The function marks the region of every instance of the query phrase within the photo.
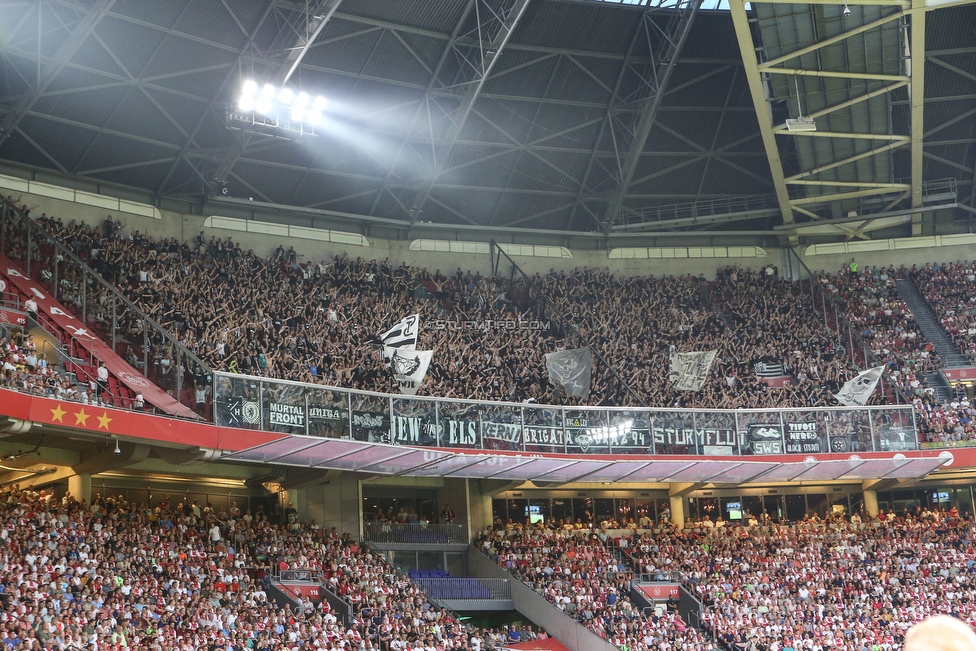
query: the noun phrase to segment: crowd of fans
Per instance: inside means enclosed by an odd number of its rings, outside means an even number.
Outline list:
[[[718,648],[716,640],[707,633],[685,622],[672,610],[645,613],[629,596],[634,583],[633,573],[626,563],[615,556],[608,545],[608,537],[588,529],[580,529],[570,524],[553,529],[542,525],[495,527],[481,532],[478,546],[502,567],[534,589],[567,615],[584,625],[615,646],[633,651],[680,649],[687,651],[711,651]]]
[[[808,298],[793,284],[768,274],[731,269],[720,276],[716,299],[722,314],[708,306],[708,283],[700,277],[624,277],[586,268],[534,276],[530,281],[550,297],[573,326],[564,325],[524,281],[511,282],[458,270],[451,275],[384,261],[353,260],[344,255],[301,264],[294,249],[281,246],[267,258],[230,241],[198,235],[192,243],[152,239],[109,219],[100,228],[43,216],[36,221],[181,340],[187,348],[215,369],[371,390],[394,391],[393,381],[381,358],[377,336],[406,314],[421,312],[426,324],[418,346],[436,351],[421,394],[474,399],[534,400],[559,404],[578,402],[560,393],[548,380],[544,353],[581,344],[569,330],[576,328],[632,386],[642,401],[661,406],[716,408],[831,405],[833,392],[855,372],[837,336],[818,322]],[[718,361],[707,384],[697,393],[673,391],[669,380],[670,346],[680,351],[718,349]],[[619,404],[634,400],[602,363],[596,365],[589,404]],[[778,357],[795,381],[775,391],[753,371],[756,359]],[[137,366],[144,324],[125,312],[115,319]],[[87,288],[88,313],[105,324],[111,321],[109,293],[96,286]],[[60,273],[60,300],[76,307],[81,304],[81,280],[67,268]],[[153,352],[153,373],[172,376],[172,351],[161,345]],[[172,391],[172,378],[162,377],[160,384]],[[460,327],[464,323],[490,324],[486,327]]]
[[[214,369],[353,388],[397,392],[380,352],[378,335],[406,314],[420,312],[424,323],[418,347],[435,351],[421,395],[561,404],[631,404],[635,399],[608,369],[614,367],[643,403],[663,407],[728,408],[801,407],[837,404],[832,395],[866,363],[853,353],[858,335],[887,369],[885,382],[898,388],[899,396],[875,394],[873,402],[906,398],[916,403],[925,440],[952,442],[976,437],[969,401],[941,402],[923,378],[942,363],[895,289],[895,278],[914,278],[928,297],[943,296],[950,324],[969,323],[967,280],[974,268],[961,264],[910,270],[878,267],[819,276],[819,284],[853,325],[852,333],[828,327],[815,299],[803,284],[780,279],[774,266],[752,271],[731,267],[719,270],[715,282],[694,276],[622,276],[587,268],[541,274],[516,282],[457,270],[454,274],[344,256],[303,263],[293,248],[280,246],[266,258],[227,239],[197,235],[191,243],[149,237],[110,219],[98,227],[42,216],[36,222],[71,249]],[[591,394],[586,400],[568,397],[549,381],[544,354],[581,344],[572,331],[577,329],[607,361],[595,363]],[[151,353],[143,357],[144,323],[125,310],[115,316],[127,360],[173,393],[177,368],[172,347],[149,334]],[[669,375],[671,347],[679,352],[715,349],[718,357],[705,384],[699,392],[675,392]],[[105,289],[91,285],[83,292],[81,276],[65,264],[59,274],[59,299],[78,310],[84,293],[88,316],[106,327],[111,323],[111,298]],[[200,368],[188,367],[183,372],[184,394],[195,388],[197,410],[205,413],[209,394]],[[570,324],[563,324],[528,282],[549,296]],[[12,234],[7,241],[13,257],[27,245]],[[783,376],[773,383],[759,368],[780,367]]]
[[[927,264],[921,268],[912,267],[910,279],[916,284],[926,301],[934,311],[942,326],[952,338],[956,346],[962,354],[976,357],[976,261],[939,264]]]
[[[731,649],[832,651],[890,650],[900,648],[907,628],[929,616],[948,613],[972,624],[976,621],[976,525],[967,513],[919,508],[915,512],[880,514],[869,523],[833,514],[822,520],[816,515],[794,524],[772,522],[768,517],[747,515],[739,524],[706,521],[680,530],[665,526],[615,537],[571,526],[547,528],[546,524],[502,527],[483,531],[478,543],[494,560],[555,604],[617,645],[637,650],[674,648],[692,651],[713,648],[713,639],[687,627],[672,613],[643,616],[627,597],[633,574],[679,576],[704,604],[703,628]]]
[[[293,651],[299,649],[358,651],[452,650],[485,651],[503,643],[546,636],[530,626],[482,630],[462,624],[449,612],[432,606],[418,588],[379,557],[345,536],[288,517],[271,519],[261,511],[241,513],[235,504],[222,513],[195,503],[128,504],[123,497],[95,497],[89,505],[67,494],[61,500],[13,485],[0,490],[0,605],[0,643],[6,651],[65,651],[69,649],[155,651]],[[324,600],[320,607],[307,600],[282,606],[269,597],[272,568],[303,568],[321,572],[330,589],[353,607],[350,620],[341,621]]]
[[[941,368],[942,361],[931,342],[924,337],[911,312],[897,291],[896,280],[905,278],[917,283],[935,313],[963,311],[956,305],[950,310],[937,300],[936,285],[927,280],[941,273],[943,282],[952,283],[945,278],[954,278],[953,295],[964,295],[967,275],[962,272],[968,266],[957,264],[923,268],[868,267],[857,271],[846,269],[834,275],[820,273],[819,284],[870,349],[878,363],[886,366],[886,376],[915,407],[923,440],[950,443],[976,439],[976,425],[972,422],[976,416],[965,388],[955,387],[949,399],[941,398],[924,376]],[[962,352],[972,345],[973,335],[956,333],[955,342]],[[941,320],[948,330],[955,321],[947,317]]]

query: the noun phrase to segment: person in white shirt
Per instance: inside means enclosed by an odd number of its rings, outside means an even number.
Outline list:
[[[28,297],[24,304],[25,311],[27,312],[28,317],[36,321],[37,319],[38,305],[33,297]]]

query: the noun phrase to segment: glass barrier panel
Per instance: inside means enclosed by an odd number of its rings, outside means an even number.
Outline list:
[[[753,411],[742,411],[736,413],[736,422],[738,433],[738,447],[740,455],[778,455],[784,453],[783,423],[779,412]]]
[[[694,427],[694,416],[692,412],[663,411],[654,413],[653,430],[653,435],[656,454],[695,454],[698,446],[696,434]]]
[[[652,420],[652,414],[646,411],[630,410],[611,410],[607,412],[608,418],[609,442],[611,454],[653,454],[653,440],[650,429]]]
[[[782,412],[784,440],[784,452],[788,454],[820,454],[829,452],[826,412],[815,410],[791,410]]]
[[[394,397],[392,401],[391,442],[396,445],[419,446],[438,447],[438,433],[436,407],[434,402],[420,398],[400,397]]]
[[[725,456],[738,454],[736,418],[733,412],[695,412],[695,429],[698,446],[698,453],[711,456]]]
[[[270,431],[291,434],[306,434],[305,388],[301,385],[289,384],[267,380],[261,381],[263,421],[265,430]]]
[[[522,410],[524,425],[523,433],[524,447],[525,452],[550,453],[564,453],[566,449],[565,432],[563,428],[563,417],[561,409],[553,407],[542,407],[534,405],[525,405]]]
[[[918,439],[914,426],[912,411],[908,408],[871,408],[870,413],[872,437],[875,451],[881,452],[914,450],[918,448]]]
[[[828,412],[829,452],[834,453],[854,453],[871,451],[871,439],[870,424],[867,411],[853,409],[851,410],[836,410]]]
[[[308,391],[308,433],[313,436],[325,438],[351,438],[349,428],[348,393],[343,391],[320,387],[310,387]]]
[[[391,443],[390,399],[383,397],[352,393],[352,438],[359,441],[378,443]]]
[[[607,412],[602,410],[573,408],[565,410],[564,414],[566,434],[567,454],[610,454],[610,432]]]
[[[437,402],[440,431],[440,447],[468,449],[481,449],[481,404],[470,402]]]
[[[523,442],[521,408],[504,405],[491,406],[486,404],[482,411],[482,448],[486,450],[500,450],[521,451]]]
[[[221,374],[216,376],[215,384],[214,411],[216,425],[231,427],[256,430],[261,428],[261,390],[259,381],[255,378]]]

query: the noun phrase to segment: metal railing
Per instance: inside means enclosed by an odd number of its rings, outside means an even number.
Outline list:
[[[48,288],[52,297],[71,310],[93,329],[102,331],[101,338],[119,354],[118,345],[127,341],[131,352],[131,364],[173,394],[176,399],[192,409],[196,406],[194,396],[185,394],[184,387],[209,385],[212,378],[210,368],[173,335],[122,294],[114,285],[92,269],[69,247],[50,234],[0,193],[0,250],[17,263],[22,264],[27,275]],[[61,341],[56,325],[41,323],[72,356],[78,356],[69,341]],[[172,364],[162,364],[163,360],[171,359]]]
[[[912,406],[897,405],[860,408],[840,407],[740,410],[621,407],[570,407],[383,394],[233,374],[215,373],[215,423],[222,426],[404,446],[537,453],[630,455],[634,454],[747,455],[812,454],[834,452],[905,451],[919,449]]]
[[[399,544],[468,544],[470,540],[466,524],[429,524],[420,522],[404,524],[396,523],[366,522],[363,526],[363,540],[374,543]]]
[[[511,600],[511,582],[505,579],[465,578],[417,578],[412,581],[417,585],[430,597],[442,600],[475,600],[504,599]]]

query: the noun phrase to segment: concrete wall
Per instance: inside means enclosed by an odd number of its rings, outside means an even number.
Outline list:
[[[301,519],[314,520],[320,527],[331,530],[334,526],[339,533],[351,533],[354,539],[361,540],[361,519],[360,515],[362,501],[359,477],[354,473],[342,473],[339,477],[331,479],[328,483],[311,485],[298,490],[296,504]]]
[[[515,608],[528,619],[561,642],[572,651],[616,651],[616,648],[585,627],[581,625],[548,602],[545,598],[520,581],[514,578],[503,569],[494,563],[474,546],[469,548],[469,566],[473,576],[483,578],[511,579],[512,588],[512,598]]]
[[[938,246],[882,251],[873,251],[824,255],[805,255],[801,256],[809,268],[815,272],[823,270],[833,273],[846,268],[852,257],[858,262],[860,270],[870,266],[887,266],[891,263],[897,268],[903,265],[907,267],[914,265],[923,266],[928,262],[953,262],[959,260],[971,260],[976,258],[976,249],[971,245],[962,245],[958,246]]]

